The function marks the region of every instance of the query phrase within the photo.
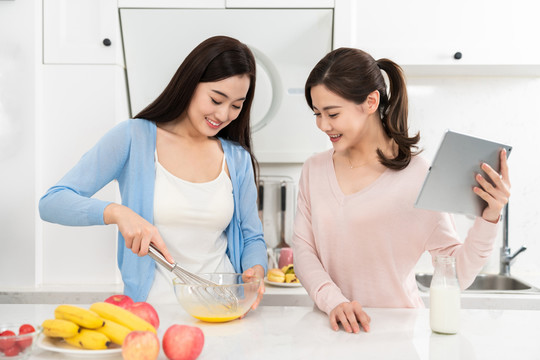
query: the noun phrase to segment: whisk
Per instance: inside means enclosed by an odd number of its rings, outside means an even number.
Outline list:
[[[200,286],[194,286],[193,289],[200,301],[208,307],[213,306],[217,303],[224,306],[232,311],[236,311],[238,304],[238,298],[228,289],[222,287],[218,284],[190,272],[178,265],[178,263],[172,263],[168,262],[159,250],[152,244],[150,244],[148,255],[165,268],[175,274],[182,283],[189,285],[202,285]]]

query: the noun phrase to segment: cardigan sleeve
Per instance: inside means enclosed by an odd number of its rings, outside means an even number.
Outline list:
[[[243,238],[244,246],[241,259],[242,269],[245,270],[256,265],[262,265],[266,274],[268,264],[266,246],[263,235],[263,230],[261,222],[258,215],[257,200],[257,188],[255,184],[253,166],[252,168],[251,158],[245,150],[241,148],[242,160],[237,166],[238,173],[237,176],[239,183],[239,201],[238,208],[240,219],[240,225]]]
[[[56,184],[47,190],[39,202],[39,209],[41,220],[66,225],[77,226],[104,225],[103,211],[110,202],[92,198],[94,194],[117,177],[125,163],[129,152],[130,140],[128,122],[124,122],[117,125],[102,137],[95,146],[85,153],[74,167]]]

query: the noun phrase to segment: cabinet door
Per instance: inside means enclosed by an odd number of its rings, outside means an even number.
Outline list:
[[[108,0],[44,0],[43,5],[44,47],[44,64],[122,64],[121,47],[119,32],[118,12],[116,2]]]
[[[532,45],[540,31],[540,24],[532,18],[538,13],[540,6],[535,0],[517,0],[511,6],[505,1],[478,1],[456,0],[452,1],[414,0],[407,1],[383,0],[363,4],[344,0],[345,7],[336,5],[336,24],[341,18],[352,23],[349,33],[336,40],[336,46],[352,46],[368,51],[375,59],[387,57],[404,66],[422,66],[425,70],[431,66],[451,65],[455,68],[468,65],[482,65],[503,67],[530,66],[540,66],[540,48]]]

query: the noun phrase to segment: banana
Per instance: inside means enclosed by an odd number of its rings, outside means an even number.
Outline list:
[[[71,337],[76,335],[79,331],[79,326],[71,321],[58,319],[48,319],[42,322],[42,326],[44,335],[51,337]]]
[[[125,338],[132,330],[111,320],[106,319],[104,326],[95,330],[102,333],[108,337],[112,342],[117,344],[122,345]]]
[[[83,349],[94,350],[100,350],[107,349],[111,342],[109,338],[105,335],[95,330],[85,329],[83,328],[78,334],[72,337],[68,337],[63,339],[69,344]]]
[[[299,282],[295,274],[285,274],[285,282],[288,283],[297,283]]]
[[[276,268],[277,269],[272,269],[268,271],[267,277],[269,281],[283,283],[285,280],[285,275],[281,270]]]
[[[59,305],[55,310],[55,317],[58,319],[69,320],[82,327],[89,329],[95,329],[104,326],[104,320],[94,313],[88,310],[77,306],[69,305]]]
[[[155,328],[149,323],[138,316],[132,313],[127,310],[115,305],[109,303],[101,302],[96,302],[90,306],[90,310],[95,312],[101,317],[106,320],[111,320],[115,322],[128,328],[133,331],[150,331],[157,333]]]
[[[294,266],[293,264],[289,264],[289,265],[284,266],[281,270],[285,275],[290,274],[295,274],[294,270]]]

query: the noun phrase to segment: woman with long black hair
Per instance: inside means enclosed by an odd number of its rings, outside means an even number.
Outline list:
[[[133,118],[123,122],[113,128],[54,186],[41,198],[39,206],[41,218],[46,221],[73,226],[116,224],[118,228],[118,263],[124,283],[124,293],[136,301],[175,302],[170,274],[158,267],[147,255],[150,242],[154,244],[170,262],[175,261],[191,272],[235,272],[263,278],[267,266],[266,249],[261,224],[257,214],[256,190],[257,163],[252,152],[250,129],[250,113],[255,87],[255,59],[249,48],[238,40],[224,36],[216,36],[203,41],[184,60],[166,88],[157,99]],[[113,180],[118,180],[122,204],[91,198],[95,193]],[[253,306],[258,305],[265,288],[261,285],[259,300]]]

